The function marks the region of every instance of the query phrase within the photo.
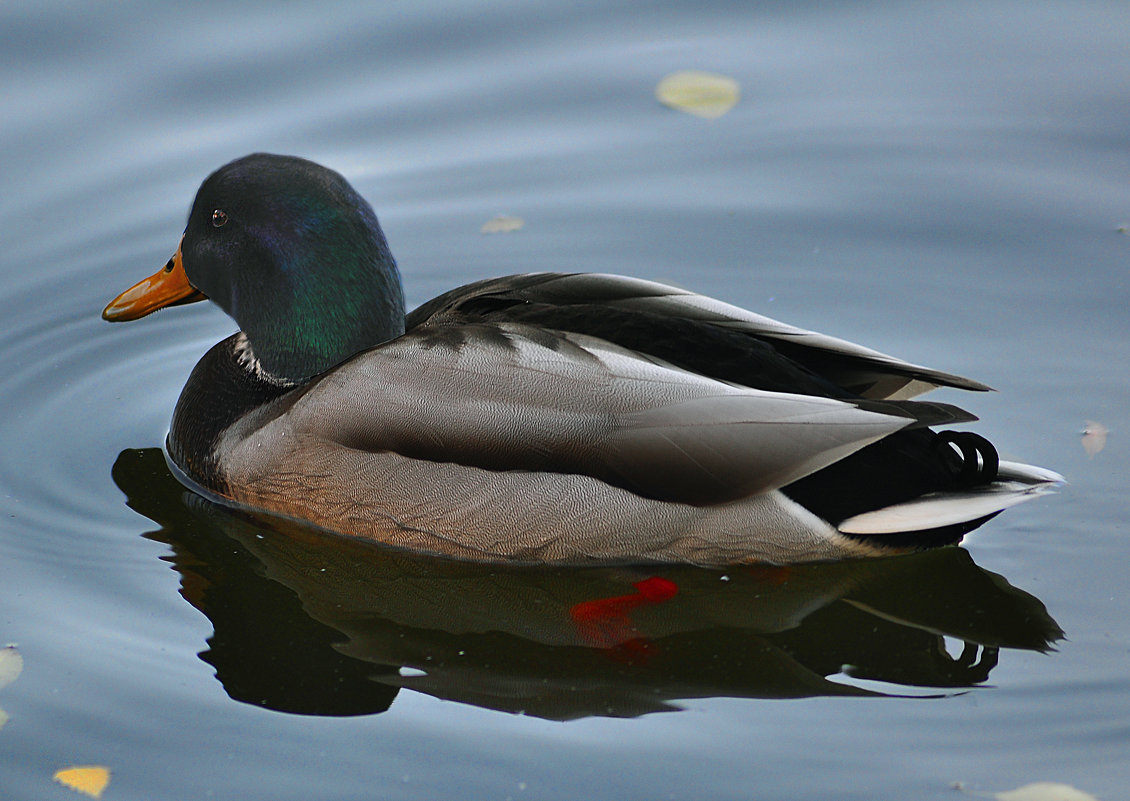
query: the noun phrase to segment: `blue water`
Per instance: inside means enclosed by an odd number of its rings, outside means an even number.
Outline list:
[[[1122,3],[509,3],[200,4],[13,2],[0,9],[0,517],[0,644],[17,643],[25,670],[0,692],[0,798],[74,798],[49,777],[66,764],[106,764],[114,773],[104,798],[706,799],[952,798],[954,782],[987,794],[1038,781],[1066,782],[1106,800],[1123,796],[1130,767],[1130,699],[1125,488],[1130,474],[1123,424],[1130,406],[1130,237],[1118,229],[1130,222],[1130,7]],[[1071,483],[1056,495],[1006,512],[955,550],[874,564],[745,571],[515,571],[474,568],[381,551],[231,515],[182,491],[158,453],[177,394],[195,360],[234,326],[205,303],[118,327],[97,319],[110,297],[163,264],[174,249],[196,186],[217,165],[256,149],[302,155],[342,171],[375,206],[401,266],[411,305],[473,278],[532,270],[597,270],[664,280],[995,386],[992,396],[937,395],[970,408],[1004,455],[1062,471]],[[712,122],[660,106],[652,92],[664,74],[689,67],[732,75],[743,87],[739,105]],[[628,616],[586,617],[594,599],[634,596]],[[1089,456],[1079,438],[1088,419],[1111,429],[1105,449]],[[637,585],[657,578],[678,588],[672,599],[641,603]],[[521,231],[485,236],[478,229],[498,213],[524,218]]]

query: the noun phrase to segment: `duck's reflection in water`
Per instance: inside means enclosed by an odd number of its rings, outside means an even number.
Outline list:
[[[325,715],[365,714],[387,710],[401,687],[482,707],[561,720],[595,715],[630,716],[679,708],[678,699],[717,697],[773,698],[830,695],[927,694],[974,686],[988,679],[1001,647],[1045,651],[1063,634],[1039,600],[975,565],[966,551],[954,547],[910,556],[795,567],[743,567],[722,571],[687,567],[544,569],[473,565],[397,552],[270,519],[259,519],[218,506],[187,491],[170,474],[159,449],[122,451],[112,471],[130,506],[161,526],[148,537],[169,544],[185,598],[211,620],[215,631],[201,657],[211,665],[231,698],[281,711]]]

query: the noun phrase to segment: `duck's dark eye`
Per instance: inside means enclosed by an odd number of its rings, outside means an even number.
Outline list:
[[[221,227],[227,223],[228,219],[227,213],[221,209],[215,209],[212,214],[212,225],[217,228]]]

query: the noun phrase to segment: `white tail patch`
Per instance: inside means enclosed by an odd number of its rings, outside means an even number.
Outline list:
[[[1013,462],[1000,462],[998,480],[982,487],[958,491],[933,493],[917,499],[854,516],[841,522],[837,528],[845,534],[868,535],[894,534],[938,528],[978,519],[1047,493],[1064,482],[1063,476],[1050,470]]]

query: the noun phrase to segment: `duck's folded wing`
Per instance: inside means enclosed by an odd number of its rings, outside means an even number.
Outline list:
[[[917,365],[851,342],[793,326],[709,297],[651,281],[612,275],[542,273],[490,279],[457,288],[418,308],[408,318],[409,329],[430,320],[457,315],[464,320],[519,321],[599,336],[635,350],[643,350],[699,372],[749,384],[733,367],[721,361],[742,358],[721,355],[737,340],[751,339],[770,344],[781,356],[848,393],[874,399],[908,399],[940,386],[983,391],[990,388],[980,382]],[[769,361],[769,357],[751,347],[746,359]],[[789,373],[778,380],[803,385],[804,377]],[[767,379],[774,389],[778,365],[769,365]],[[722,342],[710,329],[740,336]]]
[[[314,383],[273,425],[285,426],[280,435],[307,437],[333,446],[371,452],[392,451],[408,457],[498,471],[516,470],[584,474],[650,498],[700,505],[726,502],[783,486],[913,422],[897,411],[890,414],[832,399],[753,390],[698,376],[590,337],[552,332],[519,324],[430,325],[352,359]]]

